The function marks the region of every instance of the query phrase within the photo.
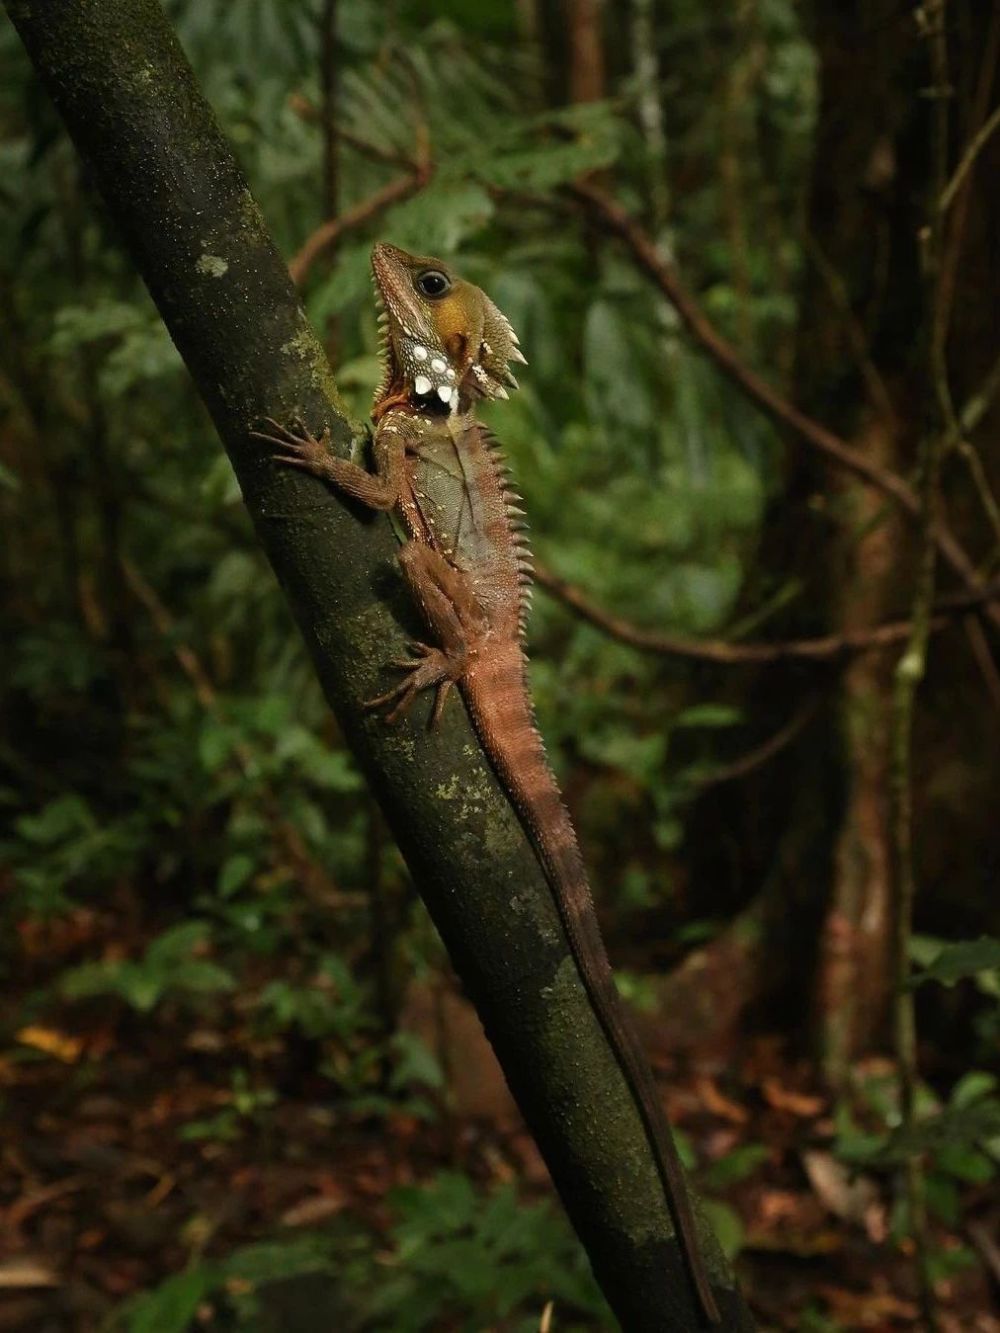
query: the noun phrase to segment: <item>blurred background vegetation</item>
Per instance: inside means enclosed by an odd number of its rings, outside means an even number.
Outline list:
[[[394,0],[172,0],[166,7],[325,339],[345,400],[364,419],[379,372],[367,257],[374,238],[446,258],[497,299],[530,357],[518,395],[490,413],[522,484],[544,580],[529,631],[538,718],[579,827],[610,949],[658,1067],[685,1156],[764,1327],[824,1331],[917,1326],[918,1306],[902,1161],[917,1154],[926,1171],[929,1270],[941,1329],[997,1329],[1000,983],[997,623],[945,607],[934,634],[915,727],[916,970],[921,1065],[916,1118],[902,1134],[889,1019],[893,972],[892,681],[903,635],[877,651],[856,650],[875,626],[908,619],[916,564],[913,526],[891,498],[820,456],[807,430],[777,428],[744,382],[755,373],[879,470],[912,480],[927,423],[929,319],[945,320],[950,393],[966,428],[950,438],[942,478],[949,525],[983,578],[995,577],[1000,549],[996,391],[1000,135],[995,141],[1000,6],[964,0],[946,4],[948,177],[974,148],[954,185],[932,298],[921,267],[921,232],[937,203],[927,9],[894,0],[621,0]],[[6,21],[0,21],[0,633],[0,983],[0,1218],[0,1329],[538,1329],[612,1326],[478,1029],[324,703],[280,593],[254,543],[229,466],[160,323]],[[732,350],[735,376],[706,355],[634,244],[619,243],[589,191],[618,200]],[[803,655],[787,643],[821,636],[827,648]],[[748,643],[776,645],[767,661],[740,652]],[[969,591],[946,567],[941,592]]]

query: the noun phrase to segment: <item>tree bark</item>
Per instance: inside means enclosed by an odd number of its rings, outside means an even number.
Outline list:
[[[386,666],[418,627],[395,571],[396,542],[388,521],[361,516],[312,479],[273,464],[249,431],[264,417],[302,417],[315,431],[329,422],[337,448],[347,448],[352,433],[324,356],[248,188],[156,0],[8,0],[7,7],[186,363],[232,460],[258,536],[291,605],[326,693],[478,1012],[612,1308],[628,1333],[699,1328],[690,1288],[640,1121],[578,977],[542,871],[459,706],[450,706],[439,730],[426,732],[427,704],[395,729],[363,710],[360,702],[386,688]],[[725,1330],[752,1329],[752,1320],[709,1228],[699,1225]]]
[[[812,257],[801,307],[799,394],[873,462],[905,474],[911,462],[916,423],[902,418],[915,396],[905,391],[921,311],[908,305],[919,288],[915,249],[907,235],[916,229],[911,199],[919,199],[920,162],[905,182],[902,174],[920,75],[914,63],[915,28],[893,21],[892,0],[875,0],[849,15],[823,3],[812,7],[821,89],[808,222]],[[817,987],[818,1044],[828,1082],[839,1087],[848,1077],[853,1063],[886,1036],[892,945],[889,738],[893,653],[857,659],[842,677],[840,695],[842,806],[832,834],[832,883],[821,930]],[[866,629],[894,613],[905,574],[908,535],[897,512],[884,510],[883,498],[845,476],[833,473],[820,484],[833,495],[828,585],[837,630]],[[855,57],[864,32],[864,59]]]

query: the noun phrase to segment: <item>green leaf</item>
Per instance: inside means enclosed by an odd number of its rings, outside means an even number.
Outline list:
[[[766,1145],[750,1143],[735,1149],[710,1165],[704,1173],[703,1179],[705,1187],[711,1190],[725,1189],[748,1178],[770,1157],[770,1150]]]
[[[444,1085],[444,1074],[438,1061],[424,1042],[416,1034],[400,1031],[395,1036],[392,1044],[397,1059],[391,1076],[393,1089],[404,1088],[411,1084],[416,1083],[432,1089],[441,1089]]]
[[[27,841],[41,845],[50,846],[71,837],[90,832],[96,826],[93,815],[85,800],[75,795],[65,795],[50,802],[36,815],[26,815],[17,820],[16,829],[19,835]]]
[[[966,1183],[984,1185],[994,1178],[996,1169],[992,1161],[983,1153],[964,1144],[956,1143],[943,1143],[936,1153],[935,1169]]]
[[[232,991],[236,986],[236,981],[230,973],[218,965],[205,960],[197,959],[178,965],[170,974],[170,983],[174,988],[198,994],[207,994]]]
[[[743,720],[743,715],[740,709],[728,705],[712,703],[704,703],[685,708],[674,720],[674,727],[679,728],[700,728],[721,729],[739,725]]]
[[[64,356],[80,347],[107,338],[116,338],[140,326],[145,318],[144,313],[136,304],[111,300],[98,300],[92,304],[75,306],[71,305],[62,306],[55,314],[53,332],[49,341],[50,350],[56,355]]]
[[[982,1099],[996,1093],[1000,1082],[996,1076],[985,1071],[969,1071],[962,1077],[952,1090],[949,1100],[952,1107],[965,1108]]]
[[[131,1307],[127,1319],[128,1333],[186,1333],[203,1299],[218,1283],[220,1276],[217,1266],[205,1264],[188,1270],[169,1279],[153,1291],[139,1297]]]
[[[213,773],[219,770],[231,757],[233,746],[233,734],[231,728],[217,723],[209,719],[204,722],[198,741],[199,759],[206,772]]]
[[[205,941],[208,934],[208,925],[203,921],[192,921],[180,924],[162,933],[151,942],[147,949],[146,958],[147,962],[156,965],[173,963],[188,956]]]
[[[923,970],[914,975],[911,984],[915,986],[931,981],[936,981],[946,986],[953,986],[959,981],[984,972],[1000,971],[1000,939],[984,936],[974,941],[965,941],[946,944]]]
[[[163,996],[166,985],[165,978],[158,975],[147,966],[140,964],[122,964],[113,977],[114,987],[130,1005],[140,1013],[148,1013],[152,1011]]]
[[[733,1208],[726,1204],[716,1200],[704,1200],[701,1205],[726,1256],[731,1259],[735,1257],[743,1247],[745,1240],[745,1230],[739,1216]]]
[[[66,999],[83,999],[106,993],[115,988],[119,965],[104,963],[87,963],[65,971],[59,981],[59,991]]]
[[[281,1281],[294,1276],[329,1269],[336,1254],[336,1242],[333,1238],[320,1235],[306,1235],[287,1241],[267,1242],[251,1245],[238,1250],[225,1261],[223,1266],[227,1278],[235,1278],[258,1285],[263,1283]]]
[[[926,1199],[929,1210],[949,1227],[953,1227],[957,1224],[960,1212],[959,1192],[955,1182],[938,1173],[928,1173],[925,1180]]]
[[[254,861],[244,853],[236,853],[227,858],[221,869],[218,880],[218,893],[225,898],[230,897],[247,883],[254,871]]]
[[[453,254],[466,238],[481,230],[494,214],[493,201],[482,186],[471,181],[440,178],[428,187],[393,210],[383,228],[384,234],[408,250],[445,256]]]

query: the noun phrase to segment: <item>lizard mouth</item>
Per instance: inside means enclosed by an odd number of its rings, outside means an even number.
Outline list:
[[[373,285],[377,311],[378,351],[382,371],[381,380],[375,391],[375,403],[379,402],[386,394],[390,386],[398,376],[399,369],[389,328],[389,315],[378,283],[373,275]]]
[[[376,304],[383,377],[376,394],[376,403],[404,378],[404,369],[398,341],[400,337],[425,346],[436,346],[437,341],[413,287],[410,269],[406,261],[412,258],[386,242],[373,246],[371,265]]]

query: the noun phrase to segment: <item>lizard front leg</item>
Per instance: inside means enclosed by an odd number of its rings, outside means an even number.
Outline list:
[[[266,419],[267,431],[252,431],[252,436],[275,446],[274,461],[309,472],[342,493],[375,510],[385,511],[393,508],[398,501],[403,471],[405,441],[397,426],[391,423],[377,429],[373,445],[374,473],[334,454],[331,449],[331,436],[328,426],[317,439],[298,419],[288,428],[272,419]]]
[[[434,547],[413,539],[402,548],[399,559],[406,582],[437,645],[417,641],[411,645],[416,656],[392,663],[407,673],[403,681],[393,689],[367,703],[368,707],[394,704],[386,719],[391,722],[407,711],[422,690],[436,686],[436,695],[430,725],[435,726],[440,719],[447,696],[453,685],[459,681],[487,633],[487,621],[466,575],[452,565]]]

